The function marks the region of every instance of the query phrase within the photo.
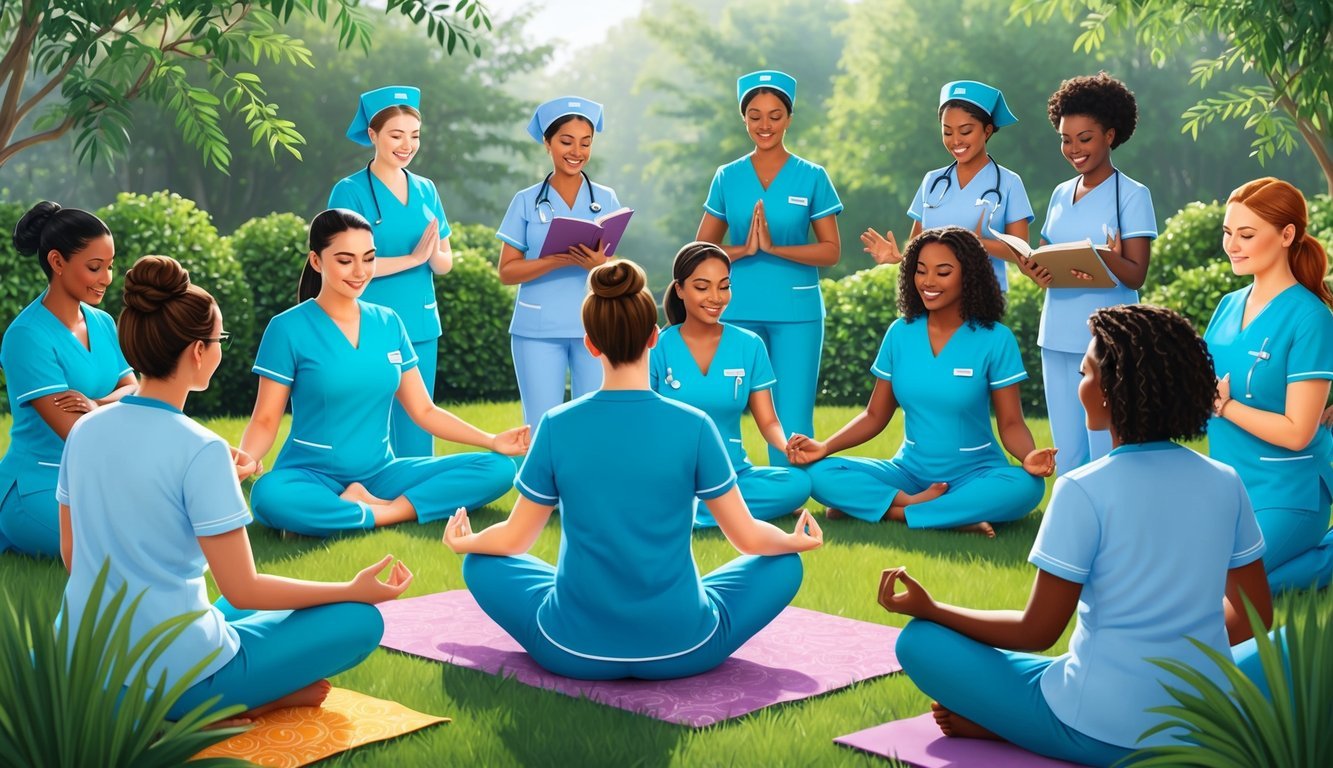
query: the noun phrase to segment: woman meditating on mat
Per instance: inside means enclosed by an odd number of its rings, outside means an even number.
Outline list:
[[[809,465],[813,497],[827,506],[830,519],[849,515],[872,522],[887,518],[914,527],[967,529],[995,536],[991,523],[1017,520],[1032,510],[1044,493],[1044,479],[1054,472],[1054,448],[1037,449],[1022,413],[1018,384],[1028,378],[1013,333],[1000,323],[1005,303],[986,253],[974,233],[954,226],[927,230],[908,243],[899,277],[899,318],[889,327],[871,371],[877,378],[866,409],[824,442],[796,433],[788,444],[792,465]],[[882,432],[900,406],[907,412],[902,446],[892,460],[824,457],[871,440]],[[1023,464],[1012,466],[996,443],[989,418],[993,407],[1003,447]]]
[[[785,451],[787,436],[776,414],[771,390],[776,380],[764,343],[752,332],[719,320],[731,299],[731,261],[718,245],[698,241],[685,245],[675,257],[672,282],[663,295],[663,306],[669,324],[650,353],[650,380],[653,391],[704,410],[722,434],[745,504],[755,518],[766,520],[798,511],[810,496],[810,481],[802,469],[787,467],[754,467],[749,461],[741,439],[741,420],[747,405],[761,434],[771,446]],[[695,526],[710,527],[718,524],[702,506],[696,513]]]
[[[398,597],[413,579],[402,562],[395,563],[386,584],[376,578],[393,560],[389,555],[342,583],[314,582],[257,574],[245,526],[250,520],[227,442],[182,413],[188,394],[207,388],[228,339],[219,307],[206,291],[190,283],[187,272],[171,258],[147,255],[128,270],[118,336],[128,361],[144,376],[137,394],[86,415],[71,429],[60,466],[56,497],[59,503],[61,554],[70,574],[64,594],[63,617],[77,633],[91,589],[105,563],[109,569],[105,600],[123,585],[138,604],[132,620],[130,643],[137,643],[156,625],[187,612],[201,613],[149,666],[149,678],[170,687],[185,677],[196,680],[169,712],[174,719],[218,695],[217,708],[244,705],[246,718],[284,706],[319,706],[330,688],[326,679],[359,663],[377,647],[384,626],[374,603]],[[208,603],[204,569],[209,569],[224,599]],[[126,436],[133,435],[135,450],[125,451]]]
[[[649,387],[649,348],[657,342],[656,306],[639,266],[619,259],[590,272],[591,293],[581,307],[588,351],[601,360],[604,376],[602,389],[550,410],[540,421],[516,484],[521,496],[507,520],[473,534],[466,511],[460,509],[446,527],[444,543],[456,552],[468,554],[462,566],[464,580],[483,610],[522,645],[542,667],[557,674],[581,679],[674,678],[697,674],[717,666],[780,613],[796,594],[803,576],[799,553],[822,545],[822,531],[804,511],[790,534],[750,516],[716,427],[703,412],[654,393]],[[738,550],[747,554],[700,578],[690,549],[695,497],[702,498],[723,532]],[[538,538],[557,503],[561,506],[561,553],[555,567],[525,553]]]
[[[1233,469],[1172,442],[1201,436],[1212,412],[1215,384],[1208,349],[1186,321],[1172,311],[1137,304],[1095,310],[1089,322],[1093,337],[1083,360],[1078,395],[1091,429],[1110,429],[1112,453],[1059,478],[1029,559],[1039,569],[1026,607],[1021,611],[980,611],[938,603],[902,567],[884,571],[878,600],[889,611],[913,616],[897,641],[896,654],[913,681],[934,700],[935,718],[946,735],[1008,740],[1032,752],[1080,763],[1109,766],[1138,747],[1174,743],[1171,730],[1139,738],[1168,717],[1147,710],[1174,702],[1162,685],[1175,679],[1148,658],[1175,658],[1220,683],[1222,671],[1190,642],[1190,637],[1222,653],[1252,635],[1241,602],[1245,596],[1268,624],[1272,618],[1271,598],[1262,561],[1265,545],[1241,479]],[[1058,640],[1076,609],[1078,618],[1067,653],[1055,658],[1014,651],[1044,651]]]
[[[514,464],[508,457],[527,450],[528,427],[520,427],[492,436],[435,405],[426,392],[409,335],[393,309],[359,300],[376,269],[375,247],[369,223],[354,211],[333,208],[316,216],[310,226],[310,251],[298,292],[299,304],[273,318],[262,337],[253,371],[261,377],[254,411],[242,439],[242,451],[261,458],[271,448],[289,399],[293,407],[290,433],[271,472],[257,480],[250,495],[256,518],[272,528],[319,536],[416,520],[427,522],[445,517],[456,508],[481,506],[503,496],[513,484]],[[396,398],[419,426],[436,437],[496,451],[433,457],[396,458],[390,443],[391,406]]]

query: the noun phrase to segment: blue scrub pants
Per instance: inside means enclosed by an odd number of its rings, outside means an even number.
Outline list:
[[[696,675],[717,667],[772,620],[788,605],[799,589],[803,573],[802,562],[797,554],[774,556],[741,556],[701,578],[706,596],[717,608],[720,622],[716,632],[703,646],[680,656],[661,660],[634,662],[606,661],[586,658],[562,650],[547,639],[538,627],[537,611],[555,585],[555,567],[530,555],[504,557],[470,554],[465,557],[462,568],[464,580],[481,608],[522,646],[538,665],[553,673],[577,679],[600,680],[629,678],[650,679],[672,679]],[[636,649],[626,647],[624,654],[631,657]]]
[[[1321,507],[1315,511],[1285,508],[1255,510],[1267,548],[1263,558],[1270,586],[1274,592],[1312,587],[1321,588],[1328,585],[1333,578],[1333,531],[1329,527],[1330,493],[1325,487],[1321,495]]]
[[[811,482],[806,472],[798,468],[749,466],[737,472],[739,490],[753,518],[759,520],[769,520],[789,514],[802,506],[809,499],[811,492]],[[695,527],[716,527],[717,523],[703,502],[696,499]]]
[[[395,456],[399,458],[422,457],[429,457],[434,455],[434,436],[417,425],[395,397],[392,404],[389,439]],[[437,371],[438,353],[438,337],[425,341],[412,341],[413,349],[418,358],[417,366],[428,394],[433,402]]]
[[[214,674],[190,687],[169,711],[169,718],[178,719],[213,696],[221,696],[213,710],[239,704],[249,709],[272,702],[318,681],[350,669],[368,657],[381,640],[384,626],[381,614],[375,606],[358,603],[337,603],[291,611],[240,611],[219,598],[217,605],[239,636],[240,646],[236,655]]]
[[[578,398],[601,387],[603,375],[602,364],[587,351],[582,338],[539,338],[511,335],[511,348],[523,410],[524,423],[534,428],[546,412],[564,402],[566,374],[569,373],[571,397]]]
[[[413,505],[421,523],[450,517],[459,506],[472,510],[503,496],[512,487],[516,467],[510,458],[494,453],[467,453],[429,458],[394,459],[371,476],[363,478],[337,478],[304,468],[281,468],[262,475],[251,490],[251,504],[255,518],[268,527],[311,536],[326,536],[345,531],[374,528],[375,524],[371,509],[364,503],[342,500],[339,495],[351,481],[361,482],[371,494],[387,501],[404,495]]]
[[[824,322],[822,318],[814,321],[792,322],[772,322],[729,320],[727,322],[755,333],[765,343],[777,381],[773,388],[774,407],[778,417],[787,435],[798,433],[814,437],[813,414],[818,383],[824,333]],[[774,466],[789,466],[785,452],[769,446],[769,465]]]
[[[21,495],[17,482],[13,483],[0,503],[0,553],[11,549],[36,557],[59,557],[59,507],[55,499],[55,489],[47,489]]]
[[[1109,430],[1087,430],[1086,413],[1078,398],[1077,389],[1082,376],[1079,372],[1084,352],[1064,352],[1041,348],[1043,381],[1053,445],[1058,451],[1056,456],[1057,472],[1063,474],[1108,454],[1112,448]]]
[[[898,491],[913,494],[926,490],[931,482],[949,482],[947,493],[935,499],[906,507],[907,525],[914,528],[954,528],[984,521],[994,523],[1008,522],[1022,518],[1034,509],[1044,495],[1044,481],[1019,467],[1007,464],[977,468],[955,479],[925,480],[900,461],[853,457],[829,457],[810,465],[807,471],[810,476],[813,497],[825,506],[838,508],[850,516],[876,523],[883,518]]]

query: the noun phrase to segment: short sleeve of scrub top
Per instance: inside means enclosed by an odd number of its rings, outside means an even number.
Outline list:
[[[1291,346],[1287,363],[1288,367],[1287,378],[1288,383],[1307,380],[1333,379],[1333,315],[1324,306],[1310,302],[1316,307],[1300,323],[1300,341]]]
[[[515,484],[518,491],[530,500],[538,504],[549,506],[555,505],[560,497],[555,475],[555,468],[552,453],[552,440],[548,417],[544,415],[539,422],[532,438],[529,450],[519,471]]]
[[[497,237],[525,254],[529,248],[527,240],[527,208],[526,201],[527,197],[526,190],[516,193],[511,201],[497,231]]]
[[[722,220],[727,221],[726,206],[723,183],[723,174],[727,166],[722,166],[717,169],[711,182],[707,198],[703,206],[706,212]]]
[[[1094,559],[1099,549],[1100,533],[1100,522],[1091,499],[1076,482],[1062,476],[1057,481],[1028,560],[1040,569],[1067,581],[1083,584],[1088,581]]]
[[[702,419],[700,423],[695,480],[695,495],[703,501],[719,497],[728,491],[736,484],[737,478],[719,433],[711,419]]]
[[[1248,564],[1261,558],[1265,551],[1265,543],[1250,501],[1243,484],[1236,482],[1240,497],[1239,502],[1240,512],[1237,516],[1235,531],[1235,546],[1228,567],[1234,569]]]
[[[875,360],[871,367],[872,374],[885,381],[893,381],[893,358],[891,342],[891,337],[903,321],[899,318],[894,320],[885,334]]]
[[[755,335],[749,334],[744,337],[750,348],[749,355],[751,359],[750,368],[751,381],[750,392],[754,392],[770,389],[776,384],[777,379],[765,346],[762,340]]]
[[[1002,324],[996,323],[991,330],[992,343],[989,358],[988,384],[992,390],[1000,389],[1029,379],[1024,367],[1017,342],[1011,330]]]
[[[3,367],[12,402],[16,405],[23,405],[45,396],[69,390],[65,372],[49,340],[35,329],[24,326],[10,326],[5,335],[0,363]]]
[[[219,440],[206,445],[189,464],[182,485],[185,496],[185,510],[196,536],[214,536],[242,527],[250,522],[250,516],[226,443]]]
[[[295,382],[298,360],[292,335],[286,327],[289,318],[279,315],[271,320],[262,336],[252,372],[286,386],[291,387]]]

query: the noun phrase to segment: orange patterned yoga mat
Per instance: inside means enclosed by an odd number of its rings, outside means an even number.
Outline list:
[[[352,691],[334,687],[321,708],[296,707],[273,711],[260,717],[249,731],[232,737],[197,754],[196,758],[223,757],[240,758],[262,766],[297,768],[359,746],[396,737],[450,719],[419,713],[395,702],[378,699]]]

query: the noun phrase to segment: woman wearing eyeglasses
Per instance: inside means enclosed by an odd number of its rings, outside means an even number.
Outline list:
[[[529,135],[544,146],[554,166],[541,182],[516,193],[496,233],[503,243],[498,270],[502,283],[520,286],[510,327],[512,355],[526,424],[535,425],[547,411],[563,402],[567,376],[574,399],[601,387],[602,367],[584,347],[580,307],[587,290],[588,271],[608,260],[604,242],[596,250],[579,244],[564,253],[540,256],[552,223],[556,217],[591,220],[621,208],[613,189],[590,181],[585,169],[591,154],[594,133],[603,128],[603,105],[575,95],[553,99],[538,106],[527,128]]]

